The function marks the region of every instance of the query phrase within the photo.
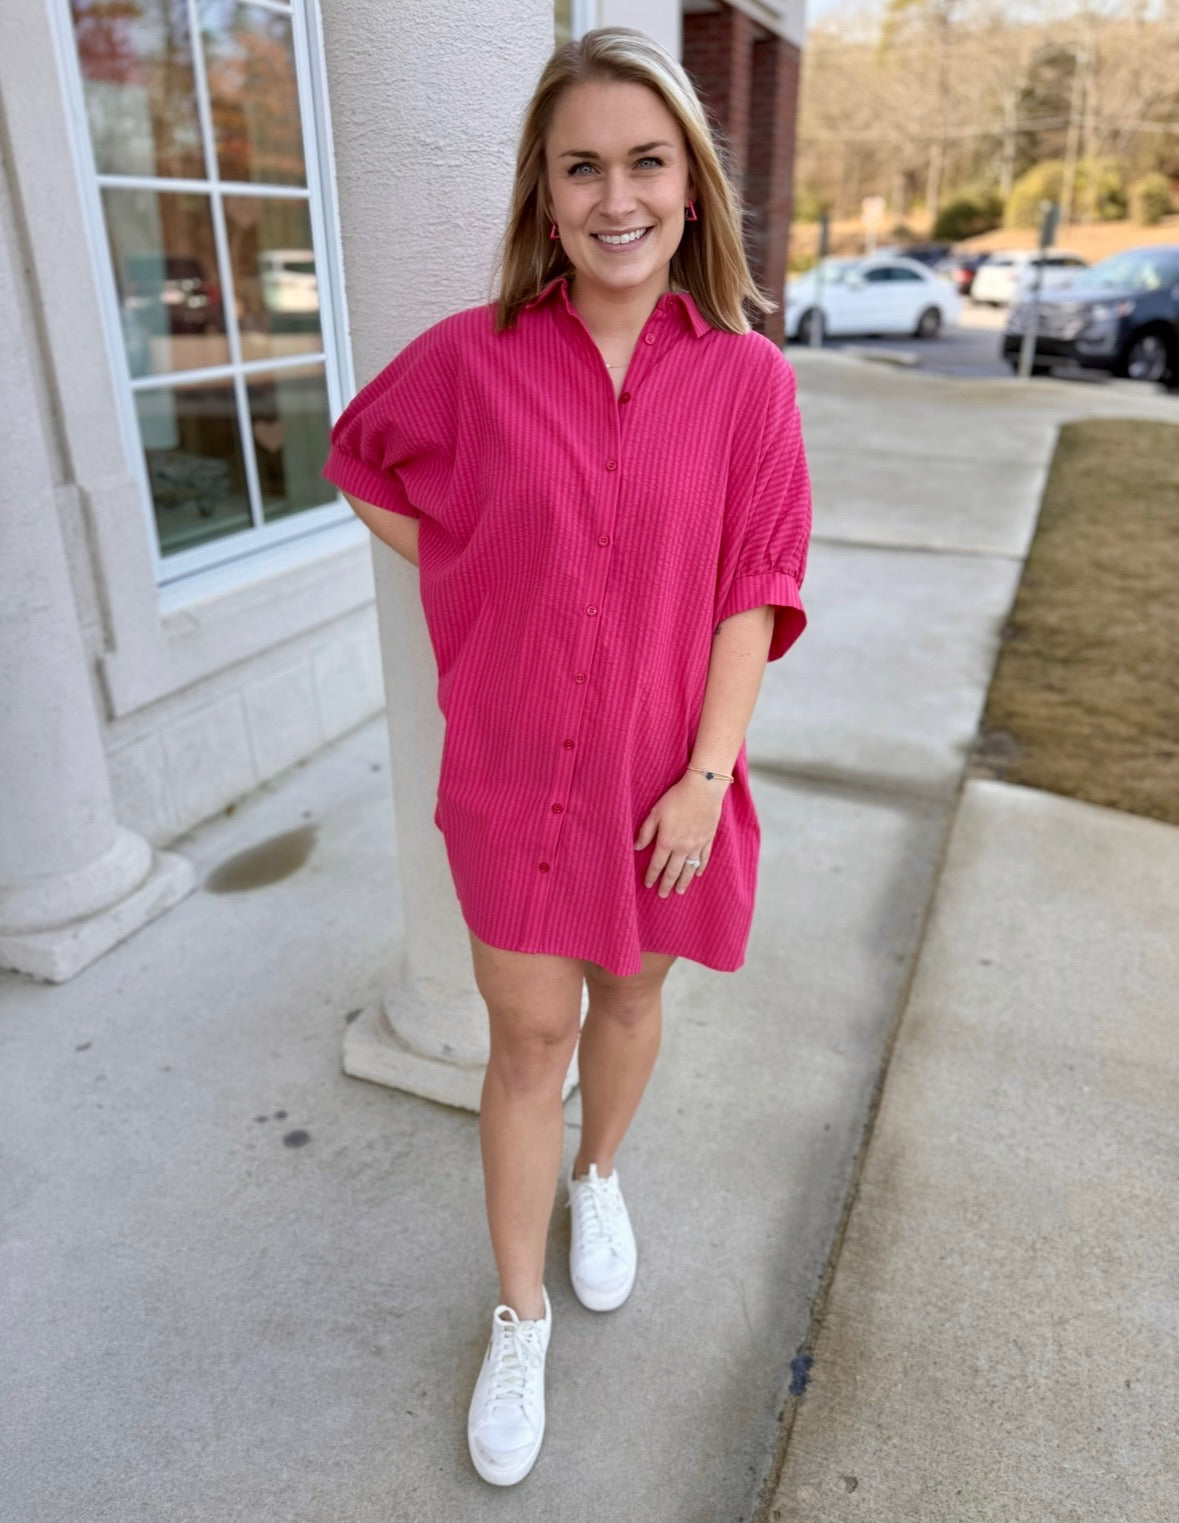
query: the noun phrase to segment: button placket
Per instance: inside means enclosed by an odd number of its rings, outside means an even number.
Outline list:
[[[585,575],[575,613],[581,622],[580,637],[574,642],[569,683],[569,707],[556,733],[555,762],[547,806],[537,840],[537,892],[530,916],[534,933],[540,934],[551,884],[561,871],[560,842],[566,816],[574,800],[578,758],[583,746],[594,742],[582,734],[586,706],[593,682],[594,658],[600,628],[606,615],[605,602],[616,537],[615,530],[621,484],[625,472],[620,411],[611,388],[610,393],[610,442],[600,455],[603,487],[599,510],[589,521],[598,523],[586,547]]]

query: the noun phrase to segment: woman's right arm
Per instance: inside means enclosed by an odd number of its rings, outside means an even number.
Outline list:
[[[413,565],[418,566],[419,520],[402,513],[388,510],[358,498],[346,492],[341,494],[368,529],[380,540]]]

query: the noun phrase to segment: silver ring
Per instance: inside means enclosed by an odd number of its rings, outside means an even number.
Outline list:
[[[685,865],[695,868],[699,868],[701,865],[701,859],[685,859]]]

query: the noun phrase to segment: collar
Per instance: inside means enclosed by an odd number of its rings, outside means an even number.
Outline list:
[[[655,310],[678,311],[698,339],[711,331],[711,326],[701,314],[690,293],[683,291],[669,291],[660,297]],[[524,304],[522,310],[538,308],[558,299],[564,309],[572,315],[577,315],[569,294],[568,277],[563,274],[555,277],[546,284],[537,295]]]

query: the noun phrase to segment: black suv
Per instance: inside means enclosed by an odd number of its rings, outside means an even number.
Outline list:
[[[1179,245],[1160,245],[1120,252],[1080,272],[1068,286],[1041,294],[1034,364],[1039,373],[1065,363],[1108,370],[1115,375],[1153,382],[1174,379],[1179,369]],[[1026,298],[1013,307],[1002,342],[1002,355],[1016,370],[1031,305]]]

